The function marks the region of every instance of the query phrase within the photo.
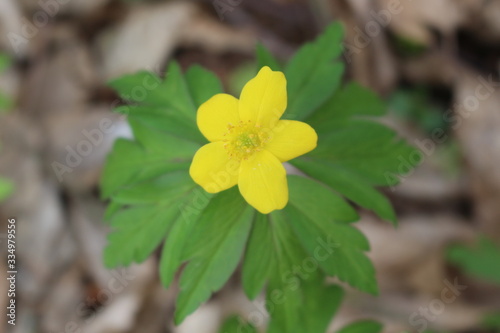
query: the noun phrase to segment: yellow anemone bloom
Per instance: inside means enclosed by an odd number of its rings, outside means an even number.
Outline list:
[[[194,181],[210,193],[217,193],[238,184],[240,192],[246,201],[260,212],[266,214],[285,207],[288,201],[288,189],[285,169],[283,163],[315,149],[317,142],[317,135],[313,128],[303,122],[288,120],[279,120],[287,107],[286,78],[282,72],[272,70],[268,67],[263,67],[256,76],[247,83],[243,89],[239,100],[229,94],[217,94],[199,107],[197,114],[197,124],[201,132],[210,142],[199,149],[193,159],[190,169],[190,174]]]

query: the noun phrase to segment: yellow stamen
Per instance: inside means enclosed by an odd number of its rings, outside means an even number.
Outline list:
[[[246,122],[240,121],[237,125],[229,124],[227,125],[228,131],[223,135],[227,138],[224,141],[224,148],[227,150],[229,157],[239,161],[247,159],[255,153],[261,151],[269,139],[269,135],[262,130],[261,126],[252,125],[251,121]]]

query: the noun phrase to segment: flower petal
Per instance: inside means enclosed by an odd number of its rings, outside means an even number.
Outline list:
[[[280,120],[273,129],[271,133],[272,137],[265,147],[269,151],[278,158],[282,163],[292,159],[307,153],[315,149],[317,145],[318,138],[314,129],[304,122],[288,120]]]
[[[216,193],[227,189],[237,184],[239,172],[240,163],[234,160],[230,159],[224,147],[222,142],[208,143],[202,147],[196,152],[189,170],[191,176],[194,181],[205,189],[208,193]]]
[[[197,123],[198,127],[204,136],[211,142],[223,140],[224,133],[226,133],[228,129],[228,124],[235,124],[239,122],[238,105],[238,100],[233,96],[226,94],[216,94],[200,106],[197,113]]]
[[[263,150],[248,160],[241,161],[240,173],[238,183],[240,192],[247,202],[263,214],[267,214],[275,210],[284,208],[288,201],[288,189],[285,169],[280,161],[268,151]]]
[[[265,66],[260,70],[258,74],[245,85],[240,96],[239,112],[241,120],[246,121],[250,121],[265,128],[272,129],[283,114],[286,108],[287,104],[286,79],[283,73],[278,71],[272,71],[269,67]]]

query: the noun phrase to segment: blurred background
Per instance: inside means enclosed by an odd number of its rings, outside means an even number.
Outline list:
[[[101,264],[107,230],[102,218],[106,203],[99,200],[99,176],[106,156],[116,138],[132,136],[124,118],[110,111],[122,102],[106,84],[111,79],[143,68],[161,74],[170,60],[178,60],[184,69],[195,63],[214,71],[222,79],[228,92],[237,93],[255,70],[254,52],[257,41],[266,45],[278,59],[286,61],[298,47],[315,38],[330,21],[340,20],[346,28],[343,59],[347,66],[345,80],[355,80],[379,93],[389,103],[389,115],[383,120],[424,152],[424,160],[418,168],[405,176],[398,187],[385,189],[399,216],[400,225],[397,229],[364,211],[358,225],[370,240],[381,292],[376,298],[348,289],[346,298],[328,333],[359,317],[377,319],[385,325],[384,332],[500,332],[500,0],[228,0],[182,1],[84,0],[0,0],[0,163],[0,190],[6,198],[0,206],[1,250],[5,259],[7,218],[17,219],[17,315],[15,327],[2,323],[10,332],[88,332],[215,333],[226,316],[236,313],[245,316],[256,307],[245,299],[237,276],[179,328],[172,325],[176,289],[165,290],[159,282],[157,253],[141,264],[111,271]],[[0,279],[0,308],[6,308],[8,284],[4,278]],[[7,271],[6,260],[1,259],[0,271]],[[450,289],[456,297],[448,299]],[[84,151],[83,157],[73,152]]]

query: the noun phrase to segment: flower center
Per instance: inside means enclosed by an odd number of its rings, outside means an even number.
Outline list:
[[[235,159],[239,161],[247,159],[256,152],[261,151],[266,143],[269,139],[269,135],[263,130],[261,126],[253,125],[250,121],[246,122],[240,121],[237,125],[228,124],[228,131],[223,135],[227,138],[223,140],[224,146],[227,151],[230,158]]]

